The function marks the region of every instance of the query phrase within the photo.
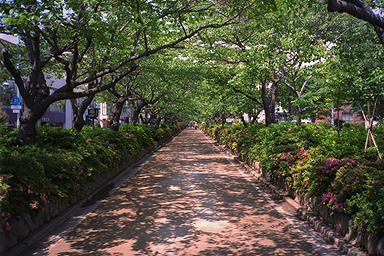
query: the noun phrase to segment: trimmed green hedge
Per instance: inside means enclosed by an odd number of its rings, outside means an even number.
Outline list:
[[[36,144],[21,147],[13,146],[12,141],[17,131],[0,124],[0,232],[11,229],[9,218],[16,216],[20,216],[26,213],[32,216],[37,215],[40,209],[53,198],[69,198],[73,195],[83,192],[90,183],[94,182],[103,175],[126,162],[136,158],[146,149],[154,145],[155,141],[162,141],[172,136],[182,126],[164,126],[157,128],[146,125],[136,125],[126,124],[122,125],[119,132],[99,128],[93,129],[86,127],[80,132],[70,129],[46,127],[39,127]]]
[[[290,188],[299,193],[314,196],[321,196],[324,204],[334,211],[346,213],[353,218],[353,228],[374,233],[384,232],[384,160],[377,160],[375,148],[369,148],[368,152],[364,153],[364,146],[366,135],[366,131],[363,126],[351,126],[342,130],[339,137],[334,127],[324,124],[310,124],[299,126],[290,122],[270,125],[268,128],[261,124],[256,124],[245,127],[241,124],[236,124],[231,126],[219,125],[208,126],[204,124],[201,127],[205,132],[244,158],[260,162],[264,172],[277,182],[282,181]],[[376,139],[382,152],[384,144],[384,125],[375,127]]]

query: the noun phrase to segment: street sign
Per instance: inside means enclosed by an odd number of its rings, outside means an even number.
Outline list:
[[[20,113],[20,110],[18,109],[13,109],[13,111],[11,112],[16,113]]]
[[[13,97],[11,100],[11,104],[14,105],[18,105],[22,102],[21,101],[19,97]]]
[[[88,114],[90,118],[92,118],[96,119],[98,117],[99,113],[99,109],[95,108],[92,108],[88,109]]]
[[[22,109],[22,105],[11,105],[11,109],[16,110],[21,110]]]

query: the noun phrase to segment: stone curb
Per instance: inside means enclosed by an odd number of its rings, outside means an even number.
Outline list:
[[[108,180],[84,198],[74,204],[54,218],[47,223],[43,225],[33,232],[25,239],[4,253],[4,256],[16,256],[20,255],[28,249],[40,242],[43,239],[52,232],[57,229],[61,226],[74,215],[74,213],[80,209],[99,193],[105,189],[112,186],[111,192],[115,188],[119,187],[114,185],[124,177],[127,176],[129,177],[135,174],[135,167],[143,162],[148,159],[148,157],[161,148],[165,146],[175,137],[180,133],[183,129],[178,131],[171,137],[150,148],[148,152],[138,157],[138,159],[121,166],[117,172],[117,174]]]
[[[262,181],[274,195],[280,200],[282,200],[294,208],[297,214],[296,217],[307,222],[315,231],[319,232],[326,241],[331,243],[338,247],[341,252],[346,253],[347,256],[367,256],[369,253],[365,252],[354,246],[349,242],[345,240],[332,229],[328,226],[318,217],[304,210],[303,206],[293,199],[289,197],[287,192],[283,191],[279,188],[272,184],[266,179],[263,177],[261,172],[254,169],[253,167],[242,160],[240,158],[224,145],[221,144],[207,134],[203,133],[205,134],[214,141],[215,141],[217,146],[224,152],[232,157],[234,161],[241,165],[245,170],[253,176]]]
[[[344,253],[348,256],[364,256],[368,255],[367,253],[350,244],[349,242],[345,240],[332,229],[324,223],[321,219],[314,215],[308,212],[302,208],[298,208],[297,211],[297,217],[308,222],[312,228],[316,231],[321,233],[324,238],[329,242],[335,245]]]

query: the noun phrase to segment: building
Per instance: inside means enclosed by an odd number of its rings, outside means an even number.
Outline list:
[[[332,111],[333,115],[333,119],[332,117],[332,113],[330,117],[326,116],[321,117],[321,120],[325,121],[331,124],[336,120],[339,120],[343,122],[355,122],[362,123],[365,121],[364,120],[360,113],[354,111],[351,105],[343,105],[337,110]]]
[[[72,124],[73,116],[71,104],[69,100],[65,101],[60,101],[55,103],[50,106],[44,115],[40,120],[40,124],[49,124],[61,127],[67,128],[71,128]],[[2,85],[0,89],[0,102],[2,102],[4,111],[8,116],[8,125],[16,127],[17,123],[18,114],[15,110],[11,103],[11,99],[17,96],[17,87],[14,81],[10,80]],[[51,77],[46,79],[50,87],[50,90],[53,91],[61,87],[65,83],[65,79],[56,79],[53,77]],[[23,112],[21,108],[20,113]]]

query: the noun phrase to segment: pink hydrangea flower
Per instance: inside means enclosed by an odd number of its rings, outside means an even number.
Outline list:
[[[30,204],[30,206],[32,209],[36,209],[38,204],[38,203],[36,200],[35,202]]]
[[[326,200],[331,198],[332,196],[333,198],[333,194],[330,192],[326,192],[328,193],[324,193],[322,196],[322,200],[323,202],[326,201]]]

